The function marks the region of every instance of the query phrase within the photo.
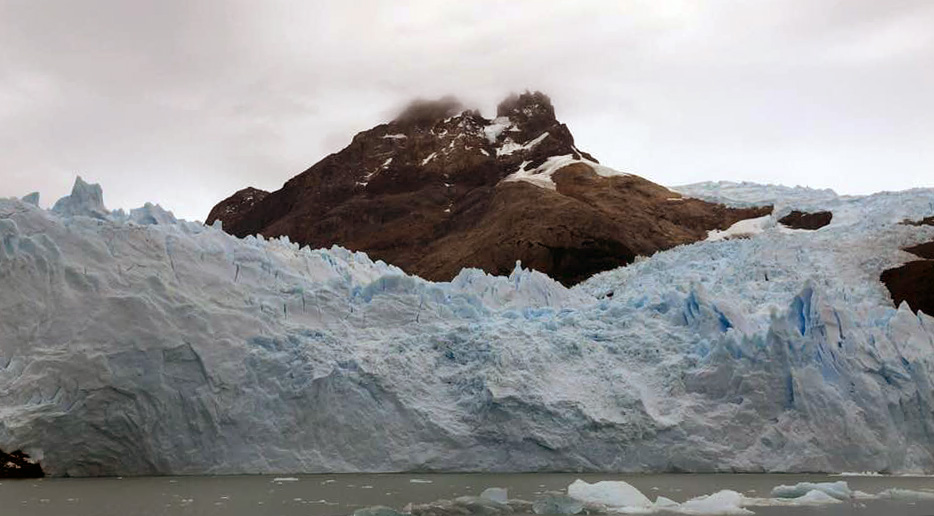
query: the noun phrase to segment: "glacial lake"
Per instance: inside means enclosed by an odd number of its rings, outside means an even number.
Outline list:
[[[602,480],[625,480],[653,499],[661,495],[679,502],[730,488],[751,497],[767,497],[774,486],[800,483],[846,481],[852,489],[874,494],[889,488],[897,488],[934,493],[934,477],[828,476],[822,475],[719,474],[606,475],[602,474],[348,474],[344,475],[214,476],[15,480],[0,480],[0,516],[168,516],[172,515],[277,516],[326,516],[351,514],[358,508],[374,505],[386,505],[399,510],[410,502],[421,503],[467,495],[478,495],[487,487],[503,487],[509,489],[509,497],[533,500],[544,491],[564,491],[577,477],[593,483]],[[934,501],[886,500],[857,500],[840,504],[812,507],[749,507],[756,515],[872,515],[899,516],[934,515]]]

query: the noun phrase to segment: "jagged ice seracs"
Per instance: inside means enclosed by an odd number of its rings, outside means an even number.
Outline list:
[[[701,242],[661,252],[568,289],[544,275],[518,266],[508,278],[467,269],[450,282],[433,283],[341,248],[310,250],[283,239],[237,238],[197,222],[180,221],[154,204],[128,213],[106,211],[98,187],[79,181],[73,194],[48,211],[18,199],[0,200],[0,450],[26,450],[51,475],[111,475],[417,471],[934,471],[934,317],[892,305],[878,273],[911,258],[899,248],[934,238],[934,228],[898,224],[934,214],[934,190],[924,189],[842,198],[825,191],[800,191],[750,238]],[[743,184],[742,199],[730,199],[729,183],[682,186],[679,191],[729,202],[782,199],[777,187]],[[832,209],[833,223],[817,231],[790,231],[774,222],[790,207]]]

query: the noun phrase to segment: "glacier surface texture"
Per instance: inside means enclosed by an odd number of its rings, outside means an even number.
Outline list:
[[[179,220],[153,204],[127,213],[105,211],[98,186],[79,183],[73,196],[47,210],[17,199],[0,200],[0,450],[25,450],[51,475],[202,474],[389,471],[845,471],[934,472],[934,318],[892,305],[878,273],[912,258],[899,248],[934,239],[934,228],[899,224],[934,214],[934,189],[841,198],[830,192],[720,183],[680,187],[683,193],[738,204],[777,200],[776,212],[748,238],[702,242],[662,252],[568,289],[539,273],[518,268],[507,278],[467,269],[450,283],[432,283],[345,249],[310,250],[281,239],[235,238],[214,227]],[[787,230],[774,222],[790,208],[833,210],[833,223],[816,231]]]

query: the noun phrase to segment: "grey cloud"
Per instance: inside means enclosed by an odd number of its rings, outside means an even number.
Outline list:
[[[285,180],[347,144],[354,133],[390,119],[413,98],[435,98],[451,94],[488,115],[507,93],[528,88],[546,91],[582,146],[607,164],[668,185],[710,179],[740,179],[834,188],[849,193],[934,185],[933,119],[934,57],[934,4],[927,1],[819,1],[793,0],[754,2],[599,1],[553,2],[538,0],[451,2],[162,1],[158,2],[0,0],[0,195],[20,195],[39,189],[45,206],[67,192],[76,173],[103,185],[107,206],[128,208],[155,200],[185,218],[203,218],[215,202],[243,186],[277,189]]]

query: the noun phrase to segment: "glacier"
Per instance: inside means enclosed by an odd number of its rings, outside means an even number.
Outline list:
[[[751,238],[699,242],[640,258],[628,267],[602,273],[569,290],[539,272],[518,267],[506,278],[466,268],[451,282],[429,282],[340,247],[312,250],[282,239],[234,238],[216,227],[180,220],[154,204],[127,213],[104,209],[100,187],[78,181],[73,194],[46,211],[28,200],[0,199],[0,451],[23,450],[56,476],[422,471],[785,472],[875,471],[889,473],[934,472],[934,318],[893,304],[877,275],[912,258],[899,248],[934,239],[934,228],[899,224],[934,214],[934,189],[922,189],[860,197],[799,189],[789,198],[780,187],[711,183],[678,188],[683,193],[731,203],[774,202],[777,210]],[[788,230],[775,221],[791,207],[833,210],[833,223],[816,231]]]

